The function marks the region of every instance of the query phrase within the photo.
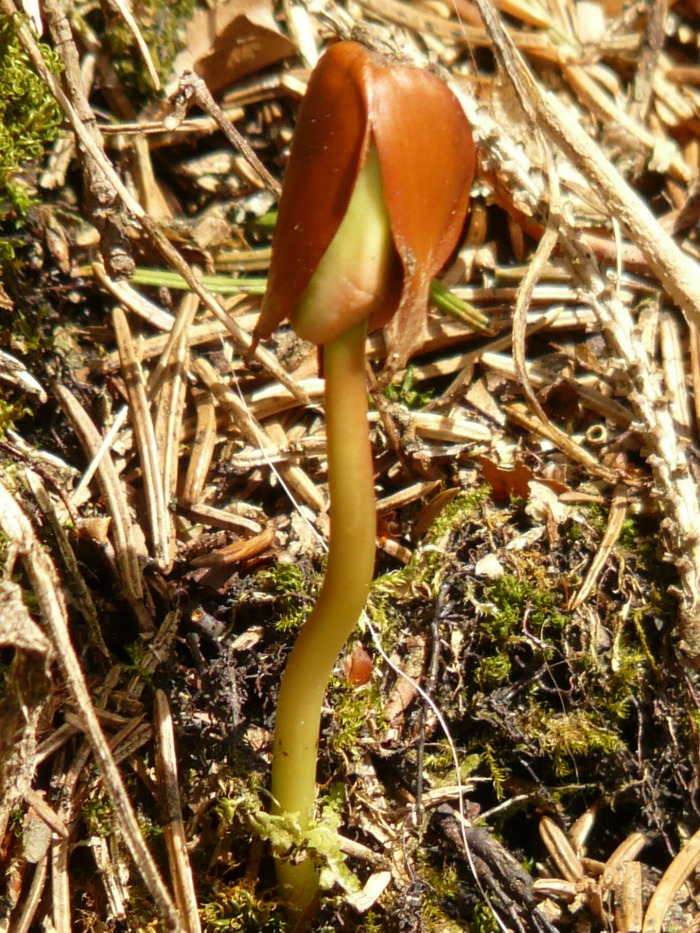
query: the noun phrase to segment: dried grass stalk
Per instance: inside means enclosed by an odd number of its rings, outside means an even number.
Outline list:
[[[194,398],[196,409],[196,429],[190,450],[190,455],[181,500],[184,505],[189,506],[197,504],[202,496],[210,468],[217,439],[216,410],[209,391],[203,391],[195,394]]]
[[[117,306],[113,313],[114,328],[122,366],[122,371],[128,394],[130,419],[134,432],[143,479],[143,493],[146,505],[147,521],[150,532],[154,559],[159,568],[165,572],[171,562],[170,551],[170,529],[165,504],[162,476],[154,427],[149,405],[144,377],[135,352],[127,319],[123,310]]]
[[[581,585],[568,604],[568,610],[573,612],[577,609],[586,601],[596,585],[598,579],[620,535],[628,510],[628,502],[623,487],[614,496],[611,503],[605,531],[597,552],[591,564]]]
[[[178,476],[178,468],[185,403],[187,379],[190,359],[189,348],[189,330],[199,305],[198,296],[187,294],[182,302],[176,327],[177,335],[174,341],[155,401],[155,417],[154,428],[168,529],[167,541],[168,549],[166,564],[168,571],[172,566],[176,551],[176,537],[174,515],[170,505],[176,500]]]
[[[101,456],[95,475],[111,518],[110,535],[113,543],[118,574],[126,599],[133,603],[142,600],[143,593],[137,548],[130,514],[122,484],[112,461],[111,454],[107,451]],[[76,434],[88,459],[92,460],[101,452],[102,438],[97,429],[76,398],[62,384],[55,384],[54,392],[64,413]],[[152,628],[152,624],[146,624],[146,629]]]
[[[49,524],[62,559],[66,582],[72,597],[88,624],[92,643],[105,657],[109,658],[109,652],[105,644],[99,624],[96,608],[89,590],[82,575],[78,562],[49,495],[40,476],[28,468],[25,472],[25,477],[41,511]]]

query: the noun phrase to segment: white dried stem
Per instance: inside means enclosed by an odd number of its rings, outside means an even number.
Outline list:
[[[682,343],[681,322],[674,316],[665,312],[660,315],[659,328],[661,353],[665,384],[671,400],[671,408],[678,432],[685,437],[691,437],[691,418],[690,403],[688,393],[688,383]]]

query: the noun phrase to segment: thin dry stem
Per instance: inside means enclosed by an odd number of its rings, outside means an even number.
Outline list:
[[[59,519],[52,501],[40,476],[31,469],[26,469],[25,477],[41,511],[49,524],[60,553],[67,585],[75,602],[89,626],[91,642],[107,659],[109,655],[100,627],[97,610],[74,553],[71,547],[63,525]]]
[[[196,408],[196,432],[191,444],[189,461],[181,498],[182,503],[188,506],[198,503],[201,498],[209,472],[217,440],[216,410],[211,396],[208,391],[196,393],[194,400]]]
[[[596,585],[599,577],[603,570],[620,535],[628,509],[628,501],[623,488],[614,495],[611,502],[605,531],[597,552],[579,588],[570,600],[567,608],[573,612],[586,601]]]
[[[645,915],[643,933],[661,933],[667,911],[671,905],[676,894],[695,870],[700,862],[700,830],[686,842],[667,869],[655,889]]]

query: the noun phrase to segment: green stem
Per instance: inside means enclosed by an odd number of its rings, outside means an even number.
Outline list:
[[[326,573],[319,597],[299,635],[287,663],[280,690],[276,715],[272,771],[273,812],[296,815],[303,830],[314,816],[317,750],[322,702],[332,669],[365,605],[374,569],[376,522],[372,456],[368,431],[368,410],[365,371],[365,345],[366,325],[363,321],[324,346],[326,432],[331,511],[331,528]],[[302,910],[314,899],[318,885],[318,871],[312,858],[295,866],[281,858],[277,864],[278,879],[284,894],[295,908]]]

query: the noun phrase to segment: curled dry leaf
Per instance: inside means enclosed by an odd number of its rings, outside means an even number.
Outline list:
[[[246,76],[296,54],[294,44],[277,29],[272,10],[272,4],[266,0],[230,0],[215,5],[213,9],[197,9],[187,28],[187,41],[183,50],[174,62],[173,73],[178,76],[186,70],[194,70],[204,81],[212,94]]]
[[[569,487],[559,481],[538,476],[520,460],[516,459],[511,469],[504,467],[489,457],[482,456],[476,459],[481,467],[483,480],[491,487],[492,496],[496,501],[509,500],[512,496],[526,500],[530,498],[531,490],[530,482],[535,481],[557,495],[569,491]]]

